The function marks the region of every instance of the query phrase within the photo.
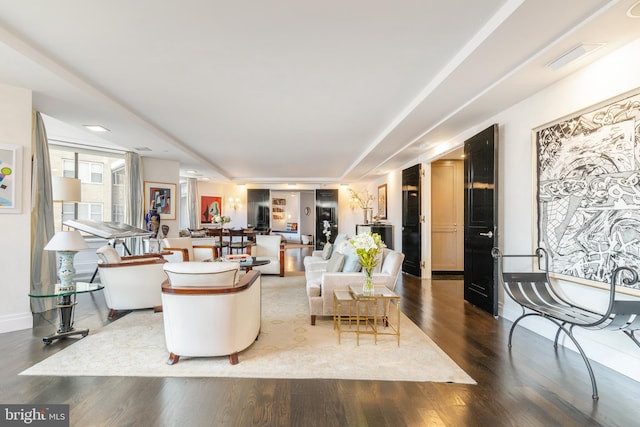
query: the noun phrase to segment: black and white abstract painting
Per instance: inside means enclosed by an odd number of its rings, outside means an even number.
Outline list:
[[[609,104],[574,116],[536,131],[538,185],[537,189],[539,245],[549,251],[550,269],[555,273],[600,282],[609,282],[613,271],[619,266],[625,265],[640,270],[640,95],[637,92]]]

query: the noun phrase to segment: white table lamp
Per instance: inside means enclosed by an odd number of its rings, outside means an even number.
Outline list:
[[[74,281],[75,271],[73,259],[77,252],[84,249],[89,249],[86,243],[78,230],[64,231],[57,232],[44,248],[45,250],[58,252],[60,260],[60,264],[58,274],[60,281],[60,291],[71,291],[75,290],[75,285]]]
[[[53,202],[61,202],[61,228],[62,230],[64,213],[63,204],[66,203],[81,202],[81,179],[59,176],[52,176],[52,196]]]

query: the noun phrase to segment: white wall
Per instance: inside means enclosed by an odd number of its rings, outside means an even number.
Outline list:
[[[459,135],[456,139],[459,146],[467,138],[493,123],[499,123],[500,164],[499,191],[500,204],[499,219],[500,246],[505,253],[530,253],[535,248],[534,219],[536,209],[534,188],[535,184],[534,149],[532,139],[532,130],[546,124],[608,99],[640,87],[640,39],[504,111],[483,123],[475,125]],[[636,380],[640,380],[640,349],[620,332],[601,332],[578,330],[576,336],[589,357]],[[565,284],[566,290],[582,304],[597,304],[608,297],[600,290],[576,284]],[[550,322],[539,319],[524,320],[521,324],[553,340],[555,331]],[[506,319],[514,320],[520,313],[516,305],[508,299],[502,301],[501,313]],[[551,342],[548,348],[540,351],[553,351]],[[516,348],[518,336],[514,337]]]
[[[12,214],[0,213],[0,225],[3,243],[0,247],[0,268],[2,275],[0,282],[0,291],[3,295],[0,299],[0,333],[31,328],[33,321],[28,294],[30,290],[30,199],[31,177],[30,173],[32,105],[32,94],[30,90],[0,84],[0,143],[22,146],[22,164],[16,175],[22,181],[21,202],[22,207],[21,212]]]

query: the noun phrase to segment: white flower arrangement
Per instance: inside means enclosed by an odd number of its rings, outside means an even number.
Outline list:
[[[225,216],[217,215],[213,217],[213,219],[214,223],[221,224],[221,226],[224,226],[225,223],[231,222],[231,218],[229,216]]]
[[[368,233],[361,233],[355,236],[349,241],[356,251],[363,269],[371,269],[375,267],[377,263],[377,259],[376,258],[378,254],[383,247],[381,236],[377,233],[366,232]]]
[[[374,200],[374,196],[372,195],[366,190],[359,192],[357,192],[349,187],[349,191],[352,197],[352,201],[357,202],[362,209],[372,209],[372,204]]]
[[[331,235],[331,225],[329,221],[327,220],[323,220],[323,235],[325,236],[326,240],[328,243]]]

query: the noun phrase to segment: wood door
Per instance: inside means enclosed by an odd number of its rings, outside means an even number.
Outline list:
[[[464,268],[464,162],[460,160],[442,160],[431,163],[431,231],[432,251],[431,255],[432,271],[453,271],[462,272]]]
[[[403,264],[403,271],[410,274],[421,277],[421,223],[420,219],[421,211],[420,183],[421,171],[421,165],[419,164],[403,170],[402,175],[402,251],[405,256]]]
[[[466,300],[495,316],[498,314],[498,294],[497,277],[490,251],[497,243],[497,182],[498,126],[494,125],[464,142],[465,158],[465,220],[464,239],[465,243],[464,296]]]

